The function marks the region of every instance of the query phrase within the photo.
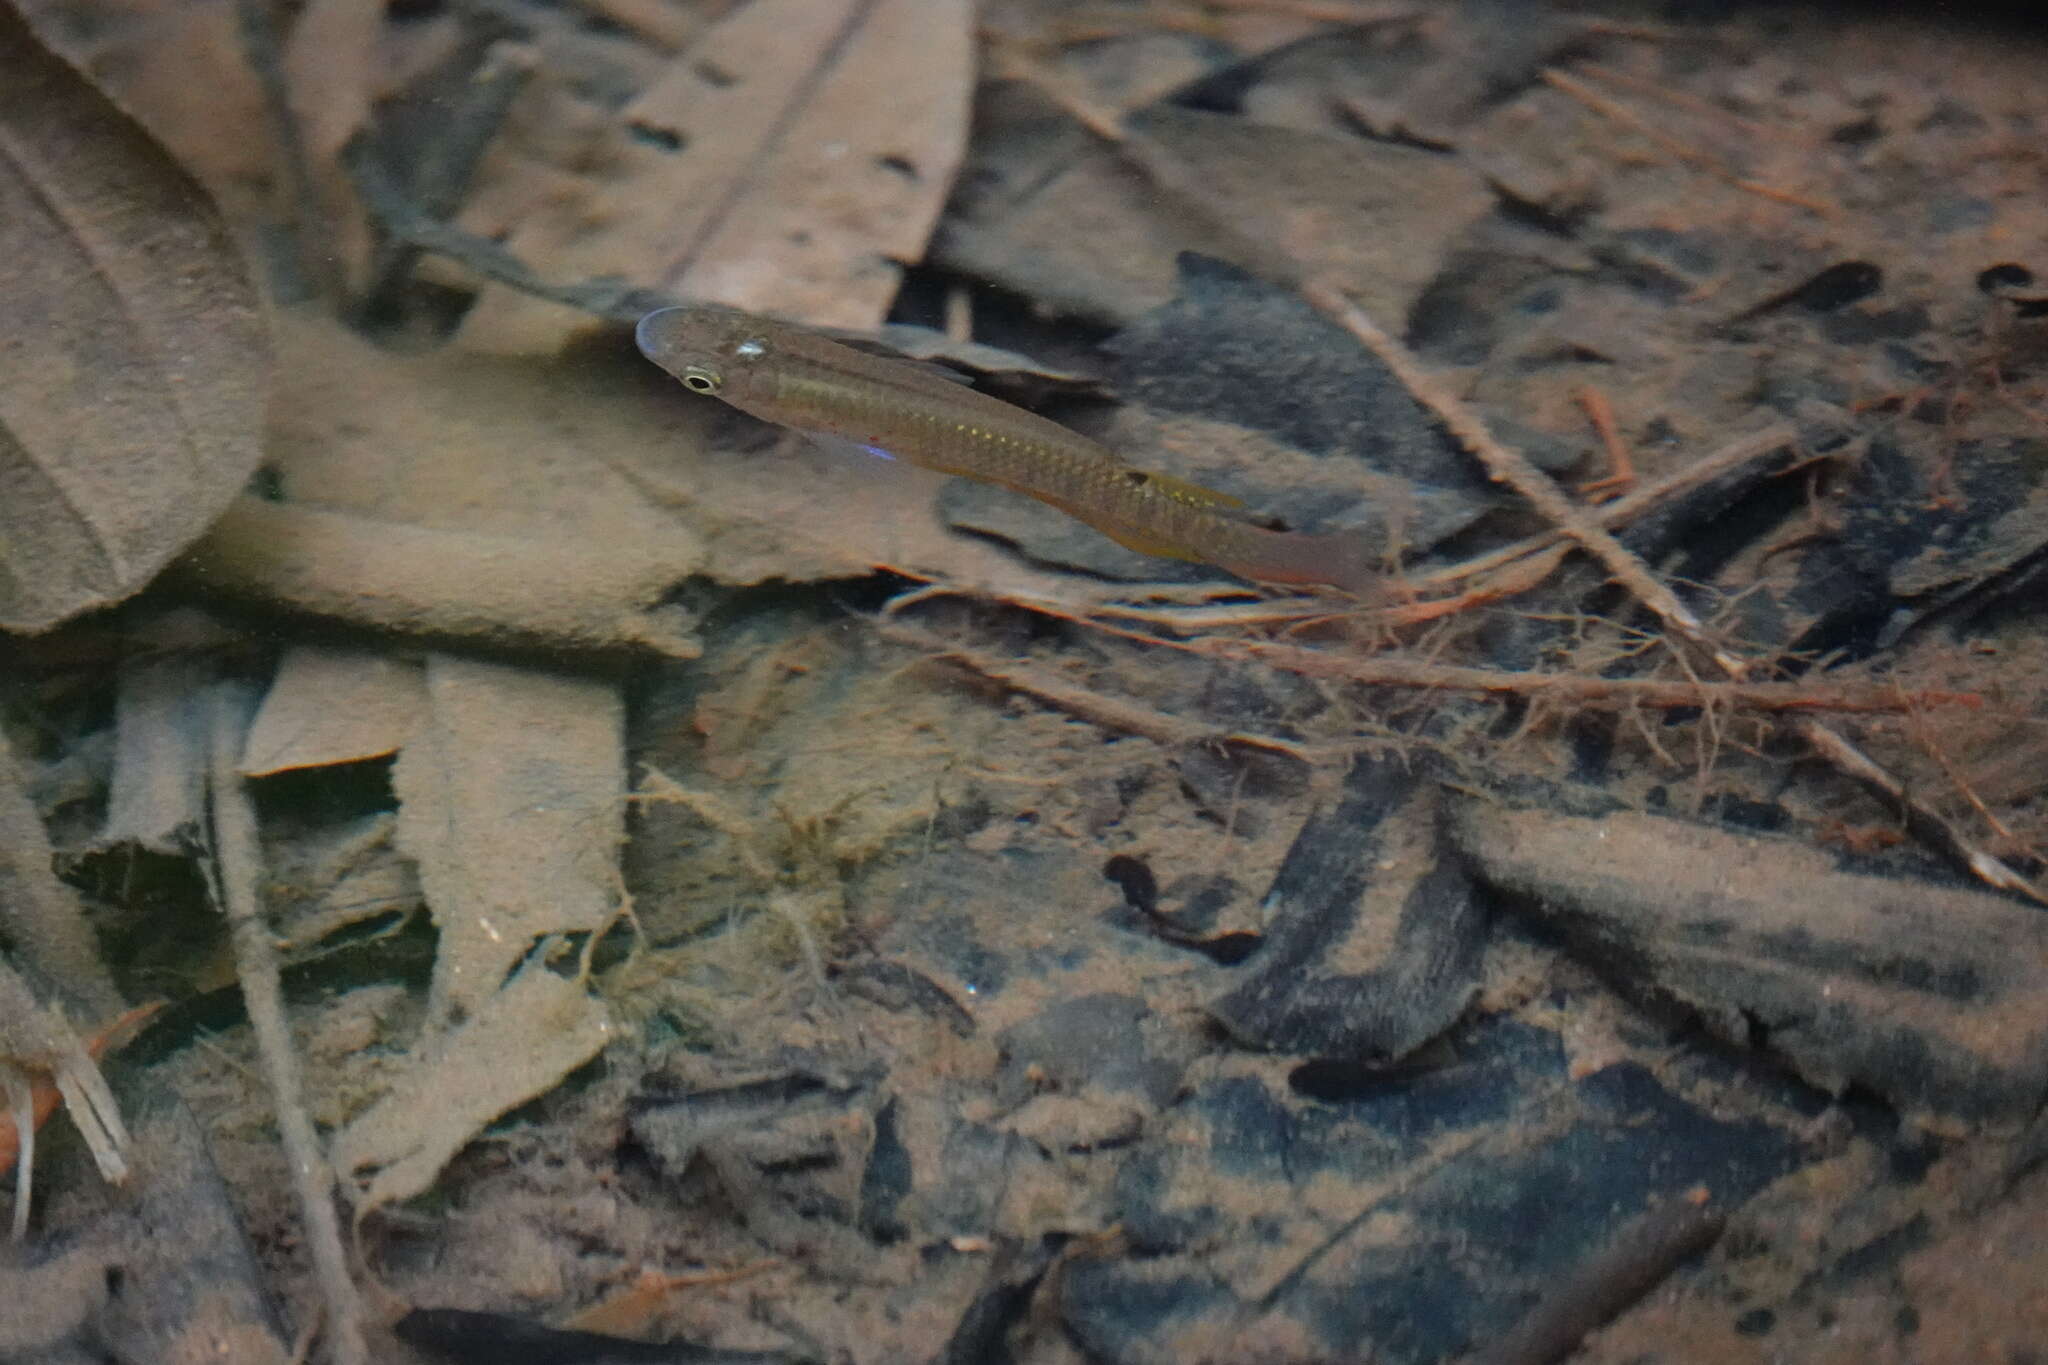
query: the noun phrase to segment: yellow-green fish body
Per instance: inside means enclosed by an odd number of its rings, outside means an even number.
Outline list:
[[[1212,564],[1252,581],[1327,586],[1363,595],[1376,574],[1361,538],[1276,531],[1252,522],[1238,499],[1130,465],[1107,448],[1058,424],[940,376],[921,363],[872,355],[799,328],[719,308],[685,307],[658,310],[642,319],[635,335],[641,352],[693,391],[714,396],[760,419],[795,429],[845,438],[922,467],[991,483],[1048,503],[1128,548],[1147,554]]]

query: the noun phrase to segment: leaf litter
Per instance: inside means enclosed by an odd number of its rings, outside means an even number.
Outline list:
[[[38,630],[135,592],[212,520],[255,469],[270,357],[259,300],[217,211],[191,179],[79,72],[39,44],[19,14],[0,12],[0,60],[10,74],[0,100],[0,233],[10,317],[0,408],[0,628]]]
[[[1597,1359],[1684,1338],[1740,1360],[1763,1304],[1776,1350],[1885,1350],[1896,1284],[1833,1314],[1800,1286],[1869,1283],[1859,1241],[1921,1229],[1901,1269],[1926,1338],[2026,1340],[1941,1272],[1991,1199],[2034,1200],[2040,991],[1939,928],[1871,929],[1868,887],[1806,846],[1883,851],[1909,917],[1932,859],[2020,896],[2040,875],[2030,619],[2042,345],[2009,281],[2043,225],[2022,140],[2026,64],[1959,33],[1894,24],[1633,26],[1545,8],[1510,34],[1480,8],[1156,3],[1077,14],[1038,4],[624,4],[405,14],[334,0],[295,15],[67,0],[35,16],[209,186],[280,300],[318,293],[360,328],[284,311],[261,481],[200,537],[252,467],[187,500],[159,558],[89,601],[125,596],[181,551],[173,573],[122,613],[26,644],[5,719],[45,786],[97,750],[96,796],[45,810],[108,938],[185,935],[195,865],[236,915],[239,979],[286,986],[262,1051],[293,1154],[282,1171],[239,1028],[199,1045],[189,1016],[147,1068],[203,1109],[267,1277],[335,1359],[360,1358],[401,1301],[400,1336],[489,1359],[534,1317],[787,1359],[1424,1359],[1583,1332],[1640,1293],[1636,1226],[1677,1226],[1659,1275],[1728,1219],[1765,1264],[1716,1253],[1593,1345]],[[1373,603],[1287,598],[1101,545],[1046,506],[797,441],[696,400],[633,358],[613,321],[680,297],[846,330],[921,322],[914,353],[955,361],[1154,468],[1231,491],[1291,529],[1366,528],[1386,546],[1389,592]],[[193,957],[125,955],[118,988],[48,894],[8,945],[107,1020],[143,964],[198,1012],[211,978]],[[1695,907],[1719,942],[1758,943],[1754,971],[1682,945],[1656,851],[1711,846]],[[268,868],[230,873],[218,821],[247,773]],[[1979,891],[1943,891],[1943,911],[2031,943],[2026,914]],[[1526,1237],[1479,1213],[1564,1181],[1579,1194]],[[111,1217],[66,1170],[60,1136],[41,1225]],[[1676,1001],[1735,1052],[1713,1061],[1651,1023]],[[1913,51],[1968,51],[1982,88],[1943,91]],[[1738,855],[1779,893],[1715,898]],[[219,696],[261,686],[255,719],[223,727]],[[354,1261],[318,1229],[339,1188]],[[261,371],[210,361],[224,392]],[[1541,941],[1489,921],[1544,917]]]

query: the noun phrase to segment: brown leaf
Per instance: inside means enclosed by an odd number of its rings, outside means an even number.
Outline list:
[[[250,62],[235,4],[148,0],[139,4],[116,0],[18,0],[40,39],[71,66],[90,74],[92,81],[200,182],[232,226],[274,227],[282,207],[279,187],[272,183],[279,159],[262,83]]]
[[[213,520],[257,464],[270,353],[254,290],[212,203],[170,158],[78,72],[48,51],[11,8],[0,7],[0,292],[7,300],[7,325],[0,346],[0,628],[37,630],[135,591]]]
[[[840,327],[868,328],[881,321],[897,291],[900,262],[917,261],[944,204],[963,153],[972,80],[972,7],[961,0],[755,0],[715,26],[622,110],[605,132],[602,155],[580,148],[573,166],[526,166],[530,195],[486,188],[485,202],[524,204],[493,222],[473,208],[466,225],[498,238],[543,276],[559,279],[617,276],[688,297]],[[465,320],[464,341],[479,350],[546,352],[587,320],[558,305],[491,286]]]
[[[309,768],[362,762],[395,753],[417,730],[427,703],[424,674],[416,662],[391,658],[383,652],[326,644],[299,644],[284,650],[269,690],[250,728],[239,770],[246,776],[264,776]]]
[[[543,965],[530,962],[497,991],[485,995],[474,1015],[458,1028],[432,1035],[409,1059],[390,1092],[351,1122],[334,1140],[333,1162],[346,1176],[359,1178],[359,1213],[407,1199],[428,1189],[442,1168],[478,1132],[508,1110],[546,1091],[603,1049],[613,1034],[606,1007],[580,981],[560,977]]]
[[[423,892],[441,932],[428,1018],[435,1023],[476,1016],[536,942],[552,935],[601,932],[617,912],[617,850],[624,841],[624,701],[617,681],[549,675],[513,666],[433,654],[426,669],[426,715],[392,771],[399,802],[398,846],[419,864]]]
[[[312,0],[302,11],[284,47],[281,62],[307,165],[312,203],[304,206],[300,230],[312,252],[312,269],[327,284],[359,288],[368,269],[372,237],[369,223],[342,161],[343,148],[368,122],[374,85],[385,56],[379,45],[385,21],[383,0]]]

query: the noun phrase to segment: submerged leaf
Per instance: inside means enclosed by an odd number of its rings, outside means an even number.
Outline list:
[[[484,999],[476,1014],[454,1031],[439,1035],[409,1061],[390,1093],[358,1117],[335,1139],[333,1161],[345,1176],[359,1181],[359,1213],[410,1198],[426,1190],[449,1160],[479,1132],[505,1112],[546,1091],[602,1050],[612,1035],[607,1008],[579,982],[530,962],[497,992]]]
[[[0,295],[8,301],[0,340],[0,628],[35,630],[132,593],[205,528],[246,480],[258,461],[269,351],[257,298],[236,249],[203,191],[81,74],[46,49],[18,13],[0,4]]]
[[[948,197],[965,147],[973,74],[973,7],[962,0],[753,0],[714,25],[606,124],[601,155],[582,150],[567,164],[505,162],[463,217],[469,229],[500,240],[539,274],[559,279],[612,277],[657,286],[670,295],[853,329],[871,328],[885,316],[900,284],[900,263],[919,260]],[[549,352],[588,321],[558,304],[491,286],[464,320],[464,340],[475,350]]]

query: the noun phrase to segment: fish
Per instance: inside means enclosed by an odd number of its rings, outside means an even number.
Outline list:
[[[719,307],[679,305],[650,312],[637,323],[636,342],[643,355],[694,393],[716,398],[763,421],[817,436],[836,437],[906,463],[991,484],[1048,504],[1130,550],[1158,557],[1207,564],[1254,583],[1331,589],[1363,598],[1372,593],[1380,568],[1365,536],[1287,531],[1261,525],[1236,497],[1133,465],[1102,445],[1051,420],[973,389],[922,362],[871,354],[804,328]]]

